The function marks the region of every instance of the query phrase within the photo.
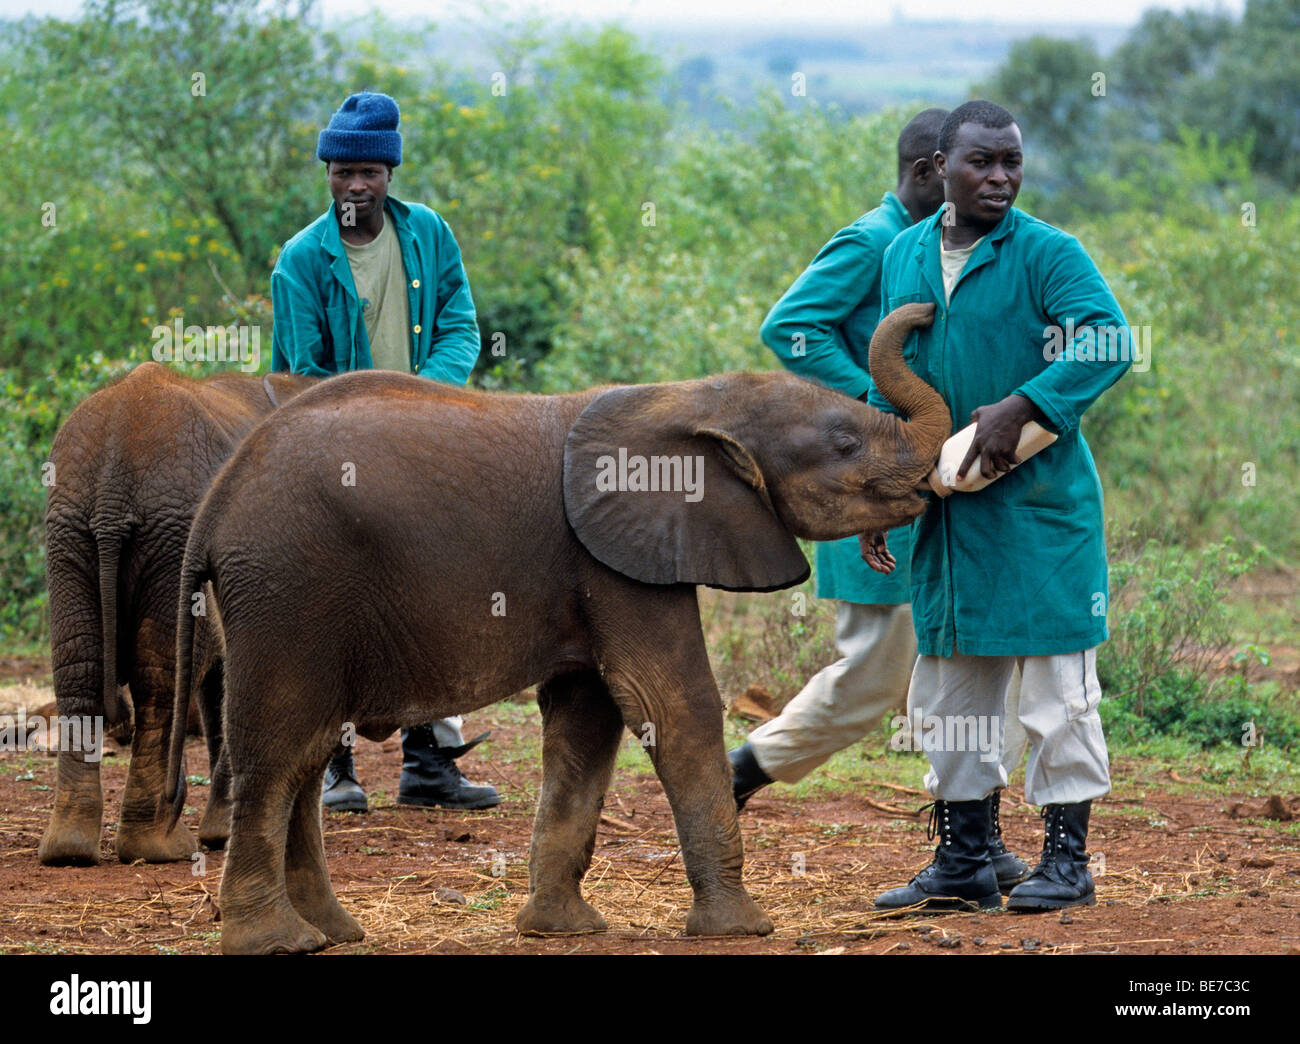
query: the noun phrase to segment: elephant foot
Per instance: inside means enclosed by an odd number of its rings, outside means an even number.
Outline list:
[[[198,840],[210,850],[215,851],[224,849],[229,839],[231,828],[233,803],[228,800],[214,800],[210,799],[199,827]]]
[[[38,849],[38,859],[43,866],[97,866],[101,861],[100,848],[101,822],[97,816],[93,822],[88,819],[61,818],[57,814],[48,824]]]
[[[534,893],[516,916],[516,928],[522,933],[528,935],[583,934],[604,931],[608,926],[606,921],[597,910],[577,895],[560,898],[543,899]]]
[[[189,861],[198,848],[194,836],[184,824],[178,823],[175,828],[169,831],[163,825],[151,822],[141,824],[122,822],[119,826],[115,848],[119,859],[125,864],[141,860],[151,863]]]
[[[229,910],[225,910],[222,924],[221,953],[229,955],[258,955],[308,953],[322,949],[330,943],[325,933],[302,918],[286,901],[269,911],[234,917]]]
[[[315,903],[293,902],[294,909],[300,917],[324,934],[329,945],[360,941],[366,936],[364,930],[360,925],[332,896],[329,900],[321,900]]]
[[[743,891],[740,895],[709,901],[697,900],[689,911],[686,922],[686,935],[691,936],[755,935],[762,936],[773,932],[773,923],[760,907]]]

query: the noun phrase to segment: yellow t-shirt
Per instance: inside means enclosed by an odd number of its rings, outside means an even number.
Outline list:
[[[411,339],[410,310],[406,286],[406,275],[400,252],[400,246],[392,220],[386,217],[381,232],[369,243],[357,246],[343,241],[357,293],[360,298],[374,369],[411,372]]]

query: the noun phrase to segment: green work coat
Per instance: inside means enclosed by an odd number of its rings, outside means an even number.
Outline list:
[[[908,211],[892,192],[886,192],[879,206],[835,234],[766,316],[760,335],[788,370],[859,399],[873,386],[868,371],[868,346],[881,315],[880,272],[886,248],[902,230],[912,224]],[[903,604],[909,600],[908,554],[910,526],[891,531],[888,543],[899,564],[889,577],[875,572],[863,562],[857,537],[815,545],[816,595],[862,604]]]
[[[373,367],[362,311],[332,203],[328,211],[286,243],[272,273],[273,332],[272,369],[319,377]],[[420,204],[405,204],[388,195],[384,216],[394,224],[405,270],[411,327],[411,373],[448,383],[464,385],[480,353],[480,340],[473,300],[458,245],[445,221],[436,212]]]
[[[974,250],[945,304],[939,257],[942,211],[900,234],[886,251],[882,276],[882,315],[908,302],[936,302],[934,325],[909,335],[904,354],[910,368],[939,391],[951,408],[954,433],[969,424],[971,411],[1018,391],[1039,406],[1059,440],[980,491],[930,497],[927,509],[914,525],[911,559],[911,599],[920,655],[1049,655],[1085,650],[1105,640],[1108,595],[1101,484],[1079,424],[1083,412],[1130,366],[1128,326],[1120,308],[1100,273],[1076,238],[1013,208]],[[883,409],[893,410],[874,390],[869,401]]]

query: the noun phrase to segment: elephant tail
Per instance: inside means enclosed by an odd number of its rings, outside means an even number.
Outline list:
[[[108,725],[118,725],[125,716],[125,707],[118,693],[118,578],[123,537],[119,532],[110,530],[96,535],[99,570],[100,619],[102,631],[102,712]]]
[[[191,528],[181,569],[177,615],[176,671],[171,735],[163,797],[171,809],[171,822],[173,827],[182,814],[186,792],[184,749],[186,731],[183,724],[188,720],[193,680],[193,648],[196,617],[207,614],[202,587],[210,577],[209,552],[205,521],[211,515],[200,509]]]

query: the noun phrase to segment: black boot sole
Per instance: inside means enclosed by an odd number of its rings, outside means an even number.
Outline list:
[[[501,803],[500,797],[483,799],[472,802],[453,802],[441,799],[418,796],[399,796],[396,803],[400,806],[415,807],[438,807],[453,810],[482,810],[495,807]]]
[[[917,914],[944,913],[979,912],[1002,908],[1002,893],[996,892],[978,899],[966,899],[958,897],[932,897],[920,903],[902,907],[883,906],[877,905],[872,909],[879,913],[890,913],[901,916]]]
[[[1096,897],[1095,892],[1083,898],[1072,899],[1022,898],[1015,903],[1007,902],[1007,909],[1012,911],[1030,913],[1081,906],[1096,906]]]
[[[359,802],[355,801],[345,801],[332,804],[327,804],[322,800],[322,807],[328,811],[342,813],[368,813],[368,804],[364,801]]]

